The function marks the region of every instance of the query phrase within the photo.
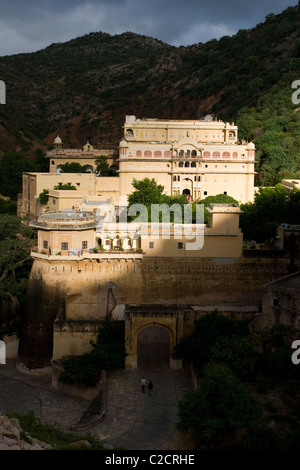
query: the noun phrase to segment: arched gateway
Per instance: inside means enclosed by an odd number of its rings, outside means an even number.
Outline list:
[[[144,365],[148,355],[153,366],[157,360],[173,369],[177,369],[182,367],[182,361],[173,359],[171,355],[178,341],[182,338],[183,314],[177,306],[147,305],[141,305],[139,306],[126,306],[125,313],[125,340],[127,356],[125,362],[126,368],[131,368],[135,369]]]

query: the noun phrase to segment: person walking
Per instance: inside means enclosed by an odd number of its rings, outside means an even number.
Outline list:
[[[144,376],[141,380],[142,393],[145,393],[146,380]]]
[[[148,386],[149,395],[152,396],[153,386],[153,384],[151,380],[150,379]]]

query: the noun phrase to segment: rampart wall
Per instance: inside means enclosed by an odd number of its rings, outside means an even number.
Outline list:
[[[264,258],[216,259],[212,258],[192,259],[176,258],[170,259],[145,257],[141,259],[112,260],[108,259],[59,260],[35,259],[31,272],[19,351],[20,360],[29,366],[33,360],[37,368],[49,365],[53,351],[53,324],[55,319],[70,321],[85,321],[92,322],[106,319],[111,309],[118,313],[119,319],[123,319],[122,313],[128,304],[186,305],[211,306],[217,308],[222,305],[259,305],[262,300],[263,285],[289,273],[289,260]]]

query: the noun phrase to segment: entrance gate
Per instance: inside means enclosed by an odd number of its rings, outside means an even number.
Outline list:
[[[144,361],[147,351],[151,353],[155,362],[161,353],[167,366],[173,369],[177,369],[182,368],[182,361],[173,359],[171,355],[178,341],[182,338],[183,330],[183,313],[178,306],[144,305],[135,306],[127,305],[125,309],[125,342],[127,355],[125,361],[125,367],[135,369]]]

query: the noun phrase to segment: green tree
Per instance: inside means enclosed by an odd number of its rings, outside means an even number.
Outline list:
[[[185,433],[191,432],[194,437],[199,439],[204,443],[208,443],[219,444],[222,439],[229,436],[234,437],[239,431],[244,433],[255,425],[260,415],[260,409],[255,399],[251,394],[247,387],[240,382],[232,371],[226,366],[219,364],[209,364],[204,370],[204,374],[198,389],[188,393],[184,399],[179,402],[179,422],[177,426],[179,430]]]
[[[240,226],[244,235],[244,239],[249,240],[254,240],[258,242],[264,242],[272,240],[276,234],[277,226],[283,223],[297,223],[288,220],[288,215],[287,210],[290,198],[290,193],[281,185],[279,184],[273,187],[260,188],[258,192],[255,195],[253,203],[242,204],[241,208],[243,212],[240,217]],[[292,197],[296,199],[296,195]],[[295,208],[293,210],[295,213]]]
[[[83,173],[87,172],[90,168],[89,165],[82,165],[77,162],[67,162],[67,163],[59,165],[59,167],[62,173]]]
[[[96,164],[96,173],[100,174],[98,175],[101,176],[116,176],[116,172],[112,170],[107,161],[107,157],[103,156],[99,156],[95,162]]]
[[[16,215],[17,211],[17,205],[15,201],[5,200],[2,198],[0,198],[0,214],[9,214]]]
[[[28,160],[26,156],[21,153],[17,152],[6,152],[3,156],[0,162],[0,193],[11,198],[13,200],[17,200],[17,194],[22,192],[22,176],[23,172],[34,171],[35,167],[33,163]]]
[[[39,194],[38,200],[39,199],[40,204],[45,205],[48,203],[49,197],[49,190],[45,189]]]
[[[182,338],[176,346],[173,356],[175,358],[182,358],[193,363],[196,369],[200,372],[210,359],[211,350],[224,338],[230,338],[238,335],[240,338],[249,336],[248,321],[233,320],[214,311],[213,313],[205,315],[200,319],[195,321],[194,329],[190,335]]]
[[[19,298],[25,294],[30,271],[32,263],[32,260],[30,256],[31,248],[34,242],[34,233],[30,228],[25,226],[18,217],[11,215],[0,215],[0,298],[5,298],[10,295],[15,296]]]

